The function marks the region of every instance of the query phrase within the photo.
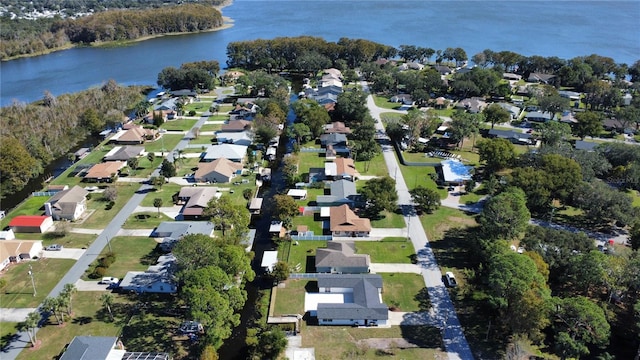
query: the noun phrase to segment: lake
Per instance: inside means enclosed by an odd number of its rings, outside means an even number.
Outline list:
[[[462,47],[469,56],[488,48],[495,51],[508,50],[525,55],[557,56],[566,59],[593,53],[614,58],[616,62],[631,64],[640,58],[640,31],[636,23],[640,17],[640,0],[618,1],[408,1],[378,0],[325,1],[291,0],[270,1],[260,0],[235,0],[233,4],[223,9],[223,15],[233,19],[233,27],[226,29],[207,33],[162,37],[115,48],[79,48],[61,51],[41,56],[1,62],[0,91],[0,105],[7,106],[13,99],[30,102],[41,98],[45,90],[58,94],[77,91],[101,84],[109,79],[125,84],[155,84],[158,73],[166,66],[178,67],[184,62],[217,59],[223,68],[226,61],[226,47],[229,42],[261,38],[266,39],[282,36],[313,35],[335,42],[342,37],[367,39],[396,47],[402,44],[407,44],[442,49],[449,47]]]

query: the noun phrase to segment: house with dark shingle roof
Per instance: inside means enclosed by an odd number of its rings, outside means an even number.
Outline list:
[[[318,248],[316,251],[315,264],[317,273],[341,273],[348,274],[369,273],[370,257],[368,254],[356,254],[355,243],[351,241],[346,242],[334,241],[329,241],[326,248]]]
[[[499,138],[506,139],[510,141],[515,144],[526,145],[530,145],[533,143],[531,135],[526,133],[518,132],[510,130],[490,129],[488,133],[490,138]]]
[[[145,150],[143,146],[116,146],[107,153],[103,158],[104,161],[126,161],[132,158],[142,156]]]
[[[556,76],[552,74],[536,73],[531,73],[528,78],[526,82],[533,82],[540,83],[549,84],[553,81],[552,80],[556,78]]]
[[[220,193],[218,191],[217,187],[182,187],[178,195],[178,204],[185,204],[181,212],[184,220],[198,220],[202,217],[204,210],[208,205],[209,201],[215,197],[219,197]]]
[[[347,136],[342,133],[331,133],[327,134],[320,135],[320,141],[322,146],[325,147],[329,145],[333,146],[334,148],[345,147],[347,146],[348,142]]]
[[[319,290],[318,294],[307,294],[305,300],[305,310],[309,311],[311,316],[317,317],[319,325],[352,325],[365,326],[386,325],[389,318],[388,313],[388,306],[382,302],[381,296],[383,285],[382,277],[378,275],[364,274],[319,274],[317,278]]]
[[[357,200],[358,196],[355,183],[348,180],[339,180],[331,183],[330,186],[330,195],[319,195],[316,199],[317,206],[338,206],[346,204],[352,207]]]
[[[169,353],[153,352],[130,352],[126,351],[122,343],[115,337],[87,336],[75,336],[66,348],[59,360],[170,360]]]
[[[595,148],[600,144],[595,142],[590,142],[581,140],[577,140],[575,143],[575,148],[578,150],[582,150],[590,152],[595,151]]]

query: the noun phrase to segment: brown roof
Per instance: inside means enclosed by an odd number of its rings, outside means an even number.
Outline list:
[[[231,177],[237,170],[241,170],[244,166],[240,163],[236,163],[225,158],[219,158],[211,162],[199,163],[196,171],[194,176],[196,179],[205,177],[208,174],[212,172],[216,172],[221,174],[227,177]]]
[[[325,133],[335,133],[350,134],[352,130],[348,127],[342,122],[334,122],[329,125],[327,125],[325,129]]]
[[[330,231],[342,231],[365,232],[371,232],[371,227],[370,220],[366,218],[359,218],[346,204],[338,207],[330,207]]]
[[[140,126],[134,126],[124,132],[116,141],[121,142],[139,142],[141,143],[145,141],[145,136],[150,135],[155,135],[155,131],[151,129],[145,129]]]
[[[38,241],[13,240],[4,240],[0,242],[0,262],[6,259],[11,256],[18,256],[24,253],[30,253],[34,245]]]
[[[110,178],[113,174],[117,174],[120,169],[126,165],[126,163],[122,161],[114,161],[112,162],[108,162],[96,164],[92,167],[89,170],[83,178],[99,179],[103,179]]]
[[[209,201],[216,195],[217,191],[217,187],[182,187],[178,195],[179,198],[187,198],[189,199],[185,205],[185,212],[187,211],[186,208],[190,208],[195,207],[203,208],[207,207]]]
[[[336,159],[335,159],[337,174],[347,174],[353,177],[357,177],[360,176],[359,172],[356,170],[353,159],[349,158],[338,158]]]
[[[250,127],[252,122],[247,120],[232,120],[234,121],[230,121],[226,124],[221,125],[221,130],[222,132],[235,131],[242,131]]]
[[[85,200],[85,198],[88,193],[88,191],[81,187],[76,185],[70,189],[61,191],[52,196],[47,202],[51,204],[55,208],[63,211],[65,214],[69,212],[72,214],[74,209],[77,204]]]

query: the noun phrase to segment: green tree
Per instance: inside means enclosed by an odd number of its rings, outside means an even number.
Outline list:
[[[265,149],[268,147],[269,143],[272,139],[278,135],[277,129],[271,124],[261,124],[256,126],[253,130],[253,138],[255,142],[262,145]]]
[[[526,197],[524,192],[518,188],[512,187],[499,194],[490,198],[486,204],[478,219],[483,233],[490,238],[497,239],[512,239],[524,232],[531,217],[529,211],[526,206]]]
[[[273,208],[275,218],[281,221],[285,224],[285,227],[290,228],[292,219],[300,213],[298,204],[296,202],[291,196],[285,195],[275,195],[273,198],[274,205]]]
[[[510,121],[511,117],[510,113],[499,105],[495,103],[490,105],[483,110],[483,113],[487,122],[491,123],[491,128],[493,129],[495,124],[505,123]]]
[[[38,327],[39,323],[41,319],[41,314],[37,311],[33,311],[27,315],[26,320],[18,325],[18,329],[27,333],[29,337],[32,347],[35,347],[37,343],[36,331]]]
[[[545,172],[549,180],[550,186],[551,196],[564,202],[568,202],[574,190],[582,181],[582,174],[580,166],[575,160],[556,154],[548,154],[542,156],[539,168]]]
[[[58,298],[50,297],[48,297],[44,299],[42,304],[42,308],[48,312],[54,315],[55,318],[58,325],[62,324],[65,320],[60,316],[59,312],[60,308],[60,302]]]
[[[515,160],[515,148],[513,144],[506,139],[497,138],[495,139],[491,139],[479,141],[477,144],[480,160],[485,162],[485,166],[489,173],[492,173],[512,165]]]
[[[153,202],[153,206],[157,208],[158,213],[158,217],[160,217],[160,209],[163,205],[163,199],[161,198],[154,198]]]
[[[427,213],[431,213],[439,208],[441,203],[440,196],[438,192],[432,189],[424,187],[421,185],[409,191],[414,203],[421,209]]]
[[[288,279],[290,270],[288,263],[284,261],[278,261],[275,265],[271,275],[275,283],[279,283]]]
[[[114,186],[108,186],[103,192],[103,198],[107,201],[114,201],[117,199],[118,191],[117,193],[117,188]]]
[[[159,173],[166,178],[168,178],[176,176],[176,170],[175,165],[168,160],[167,159],[163,159],[163,161],[161,165],[161,168]]]
[[[245,189],[244,189],[242,193],[244,199],[248,201],[249,200],[253,197],[253,189],[249,188]]]
[[[331,120],[326,109],[314,100],[309,99],[305,99],[294,102],[292,106],[298,120],[309,128],[312,137],[316,138],[322,134],[324,130],[324,126]]]
[[[150,178],[149,182],[154,186],[159,189],[161,189],[164,184],[165,184],[166,180],[164,176],[160,175],[161,176],[154,176]]]
[[[77,293],[77,288],[74,284],[68,283],[66,284],[65,284],[61,293],[60,292],[60,296],[61,296],[68,300],[67,313],[70,317],[72,313],[73,297],[74,294]]]
[[[566,140],[570,137],[571,133],[571,128],[568,124],[556,121],[549,121],[542,124],[541,125],[538,130],[540,131],[542,139],[544,144],[550,146],[555,146]]]
[[[549,266],[553,278],[559,279],[563,277],[568,273],[571,262],[575,256],[575,253],[586,253],[593,249],[593,240],[583,233],[574,233],[564,230],[560,230],[530,225],[527,228],[524,236],[520,243],[527,249],[537,252]]]
[[[553,114],[560,112],[569,108],[570,106],[569,99],[561,96],[557,94],[551,94],[553,95],[543,96],[538,98],[538,104],[540,108],[543,112],[549,112]]]
[[[0,153],[3,153],[0,157],[0,187],[2,195],[11,194],[25,186],[30,179],[40,172],[40,165],[36,159],[28,152],[20,141],[13,137],[3,137],[0,143]]]
[[[281,353],[286,349],[288,341],[284,332],[282,329],[276,326],[269,326],[266,330],[262,331],[259,336],[259,347],[261,355],[260,360],[275,360],[279,358]]]
[[[579,208],[583,210],[588,217],[599,224],[608,225],[617,221],[624,224],[628,224],[632,221],[633,213],[632,199],[625,193],[613,188],[599,179],[589,182],[583,182],[577,186],[572,195],[572,203]]]
[[[462,112],[458,112],[453,115],[453,119],[450,124],[451,130],[451,139],[457,143],[458,147],[462,147],[465,138],[469,137],[474,134],[478,132],[478,124],[475,118],[470,114]]]
[[[608,343],[610,332],[610,326],[607,321],[603,309],[585,297],[577,296],[579,297],[561,298],[555,298],[553,313],[553,325],[555,342],[555,348],[562,359],[573,358],[577,358],[590,353],[588,345],[603,346]]]
[[[81,118],[81,126],[82,126],[91,133],[96,134],[103,130],[105,126],[105,122],[98,114],[95,109],[90,108],[86,110],[83,114]]]
[[[247,227],[249,224],[249,216],[244,207],[240,205],[236,205],[229,196],[223,196],[223,197],[211,199],[204,210],[203,215],[210,218],[215,225],[217,227],[221,229],[223,238],[231,237],[227,238],[235,242],[239,241],[246,231]],[[233,230],[231,234],[229,230]]]
[[[574,134],[584,140],[585,136],[591,136],[593,137],[598,136],[602,129],[602,122],[599,114],[595,112],[589,111],[578,113],[575,117],[577,121],[573,128]]]
[[[289,127],[290,137],[294,137],[295,138],[297,143],[300,144],[304,143],[308,138],[311,134],[311,130],[310,129],[306,124],[302,123],[296,123],[292,125],[294,126]]]
[[[155,153],[151,152],[150,151],[147,155],[147,158],[150,163],[154,163],[153,162],[155,159]]]
[[[597,250],[593,250],[583,254],[578,254],[571,259],[569,269],[566,275],[576,292],[586,296],[590,294],[592,290],[600,289],[605,285],[605,281],[609,268],[607,260],[607,255]]]
[[[176,258],[178,264],[178,268],[182,271],[189,271],[200,268],[219,263],[220,247],[211,237],[201,234],[189,234],[184,236],[182,240],[178,241],[173,248],[172,252]]]
[[[551,184],[547,174],[542,170],[527,166],[528,167],[519,167],[514,169],[509,176],[509,184],[517,187],[523,190],[527,196],[527,206],[531,212],[541,215],[546,215],[551,209],[551,204],[553,199],[551,195]]]
[[[139,159],[136,157],[132,157],[127,160],[127,166],[129,166],[134,171],[138,169],[139,163]]]
[[[384,210],[392,212],[397,208],[397,204],[398,196],[395,190],[395,180],[388,176],[371,179],[367,181],[361,191],[361,194],[366,202],[366,211],[371,218],[376,218]]]
[[[108,293],[103,293],[100,298],[100,300],[102,304],[107,311],[112,322],[114,321],[114,318],[112,310],[112,306],[114,301],[113,296],[112,294]]]

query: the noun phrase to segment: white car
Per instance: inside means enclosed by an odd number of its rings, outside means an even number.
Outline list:
[[[119,279],[118,278],[110,277],[103,277],[100,282],[100,284],[115,285],[119,283]]]
[[[446,272],[445,275],[445,279],[448,287],[455,287],[457,286],[457,282],[453,273],[451,272]]]

